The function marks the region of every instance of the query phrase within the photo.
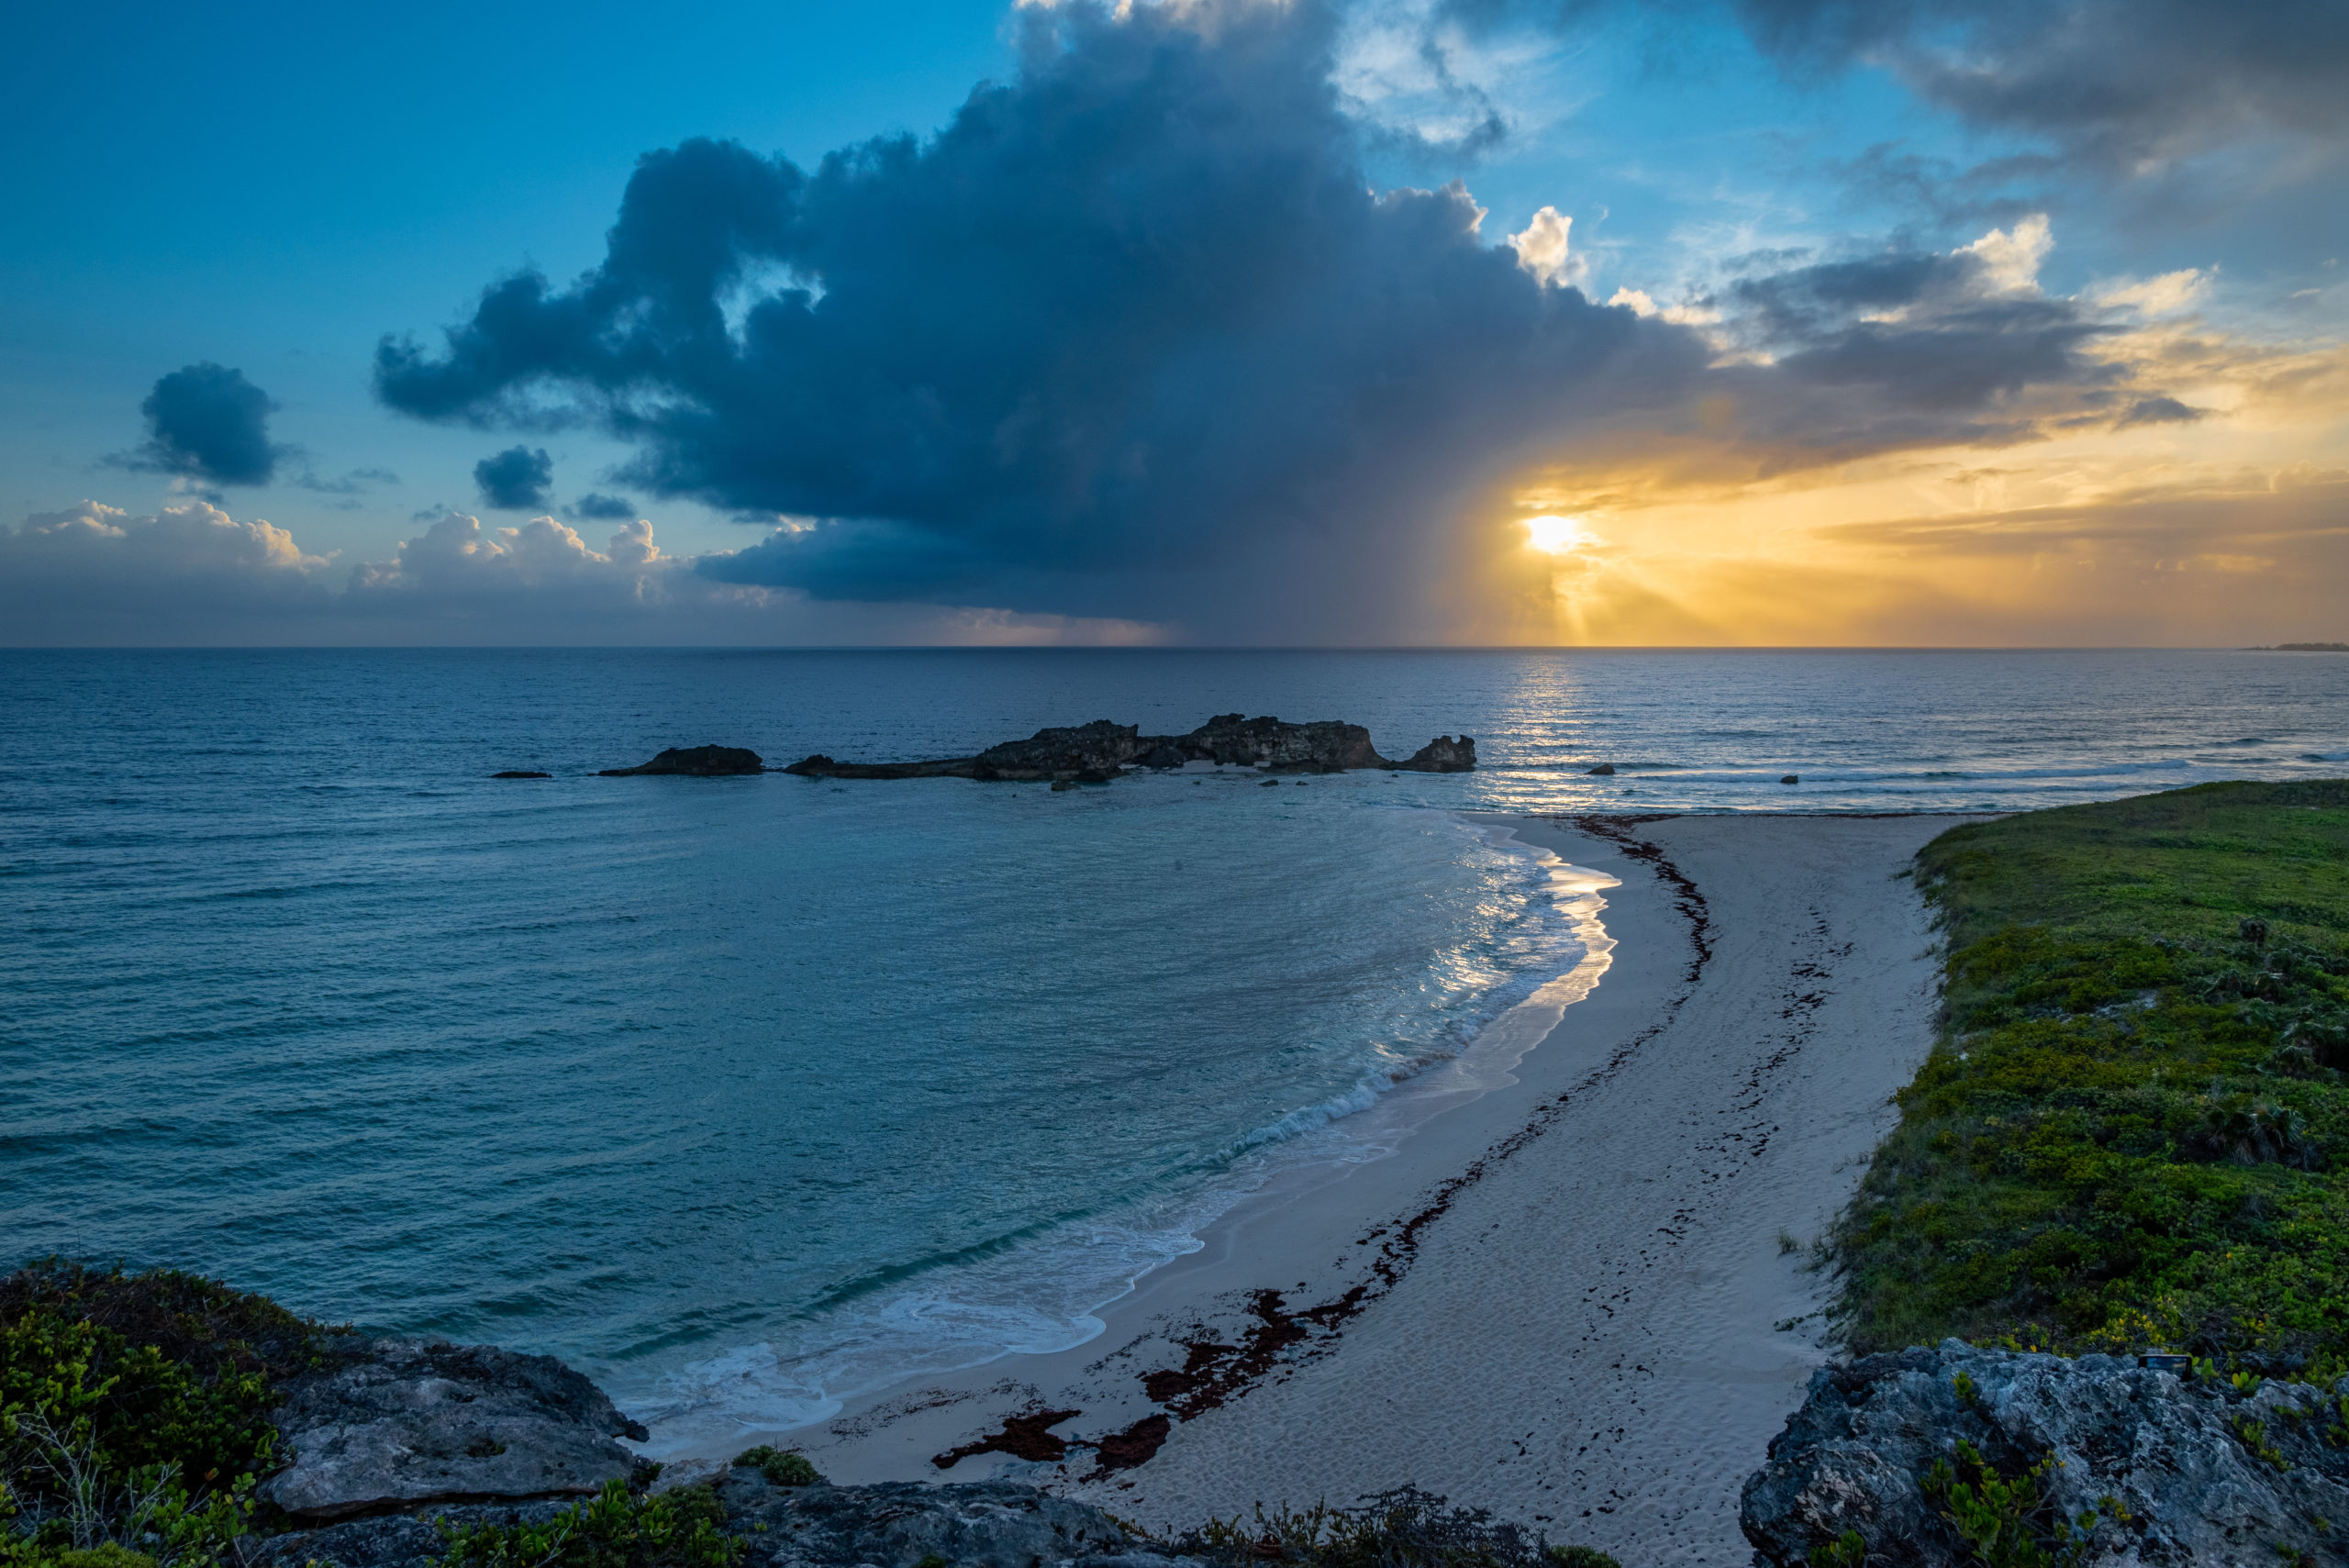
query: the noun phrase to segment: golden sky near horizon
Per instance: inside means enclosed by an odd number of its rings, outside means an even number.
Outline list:
[[[2241,340],[2190,318],[2146,325],[2114,340],[2108,353],[2161,376],[2202,417],[2188,422],[2076,428],[2046,417],[2013,444],[1909,451],[1809,466],[1796,454],[1700,444],[1611,464],[1586,452],[1509,486],[1474,530],[1484,547],[1464,640],[1570,645],[2224,646],[2349,639],[2349,350]]]

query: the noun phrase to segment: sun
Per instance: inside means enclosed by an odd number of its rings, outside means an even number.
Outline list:
[[[1552,515],[1543,515],[1521,519],[1528,531],[1527,546],[1532,550],[1552,554],[1566,554],[1583,545],[1599,542],[1596,537],[1584,528],[1579,518]]]

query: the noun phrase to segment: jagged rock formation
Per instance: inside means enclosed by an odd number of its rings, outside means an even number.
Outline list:
[[[1812,1376],[1808,1397],[1742,1490],[1742,1524],[1760,1563],[1783,1568],[1809,1561],[1854,1530],[1872,1566],[1941,1565],[1982,1561],[1954,1518],[1969,1511],[1943,1483],[1954,1478],[1982,1501],[1981,1471],[1958,1450],[1962,1440],[2008,1483],[2045,1463],[2033,1482],[2042,1505],[2018,1524],[2049,1546],[2077,1545],[2080,1564],[2210,1565],[2343,1561],[2349,1519],[2348,1378],[2331,1390],[2270,1381],[2247,1390],[2095,1354],[2073,1359],[1980,1350],[1957,1341],[1825,1368]]]
[[[310,1527],[245,1541],[245,1568],[433,1568],[450,1550],[440,1527],[543,1522],[613,1481],[643,1483],[653,1470],[614,1440],[647,1436],[587,1378],[551,1357],[406,1339],[381,1339],[334,1349],[329,1365],[290,1383],[274,1418],[289,1466],[262,1484],[261,1496]],[[934,1558],[958,1568],[1171,1568],[1183,1561],[1140,1550],[1107,1513],[1010,1482],[950,1485],[779,1486],[757,1467],[693,1462],[662,1481],[714,1486],[725,1515],[721,1529],[743,1543],[743,1568],[903,1568]]]
[[[261,1484],[259,1496],[301,1519],[322,1519],[440,1499],[522,1498],[586,1495],[633,1473],[637,1459],[614,1439],[646,1437],[645,1429],[624,1417],[590,1380],[552,1357],[407,1339],[382,1339],[337,1353],[328,1367],[290,1383],[274,1418],[287,1466]]]
[[[1472,771],[1475,765],[1474,739],[1439,737],[1405,762],[1392,762],[1377,753],[1364,727],[1332,721],[1289,723],[1269,717],[1249,718],[1238,713],[1216,717],[1186,736],[1141,736],[1137,727],[1101,719],[1083,726],[1042,728],[1028,740],[1004,742],[972,757],[896,763],[843,763],[823,754],[811,755],[782,771],[804,776],[860,779],[946,777],[1016,782],[1072,779],[1100,783],[1129,764],[1167,770],[1196,761],[1258,768],[1275,773],[1330,773],[1365,768],[1450,773]]]
[[[1106,1512],[1015,1483],[777,1486],[751,1467],[723,1468],[714,1484],[725,1516],[721,1529],[742,1543],[742,1568],[867,1568],[941,1561],[954,1568],[1030,1568],[1041,1562],[1060,1568],[1176,1568],[1197,1560],[1170,1557],[1139,1547]],[[520,1504],[449,1503],[281,1535],[252,1543],[247,1568],[434,1568],[449,1550],[440,1528],[548,1521],[564,1504],[542,1500]]]
[[[1472,738],[1464,735],[1455,738],[1438,736],[1410,758],[1395,765],[1397,770],[1436,773],[1454,773],[1474,771],[1475,764],[1475,743]]]
[[[763,760],[754,751],[712,745],[685,749],[665,749],[649,762],[634,767],[601,770],[598,776],[629,776],[660,774],[709,776],[757,773],[764,771]]]
[[[775,1487],[751,1469],[735,1468],[718,1488],[729,1531],[749,1542],[744,1568],[844,1568],[857,1564],[914,1564],[932,1556],[952,1564],[985,1564],[991,1568],[1028,1568],[1038,1562],[1083,1568],[1160,1568],[1185,1561],[1139,1550],[1104,1511],[1009,1482],[936,1485],[904,1483],[855,1486]]]

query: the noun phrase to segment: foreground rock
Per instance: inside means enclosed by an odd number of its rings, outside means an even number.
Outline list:
[[[2033,1484],[2043,1505],[2010,1524],[2052,1547],[2076,1540],[2081,1564],[2273,1564],[2307,1552],[2309,1561],[2341,1562],[2349,1528],[2349,1448],[2339,1396],[2349,1396],[2349,1378],[2332,1391],[2268,1381],[2249,1393],[2109,1357],[2064,1358],[1983,1351],[1949,1340],[1937,1349],[1874,1356],[1814,1373],[1806,1403],[1770,1446],[1767,1464],[1744,1485],[1741,1523],[1765,1565],[1810,1562],[1850,1530],[1861,1537],[1870,1565],[1950,1564],[1985,1561],[1953,1520],[1984,1497],[1981,1471],[1958,1450],[1965,1441],[2008,1483],[2045,1463]],[[1937,1461],[1973,1493],[1958,1496],[1934,1478]],[[1974,1515],[1977,1537],[1989,1516]]]
[[[1472,737],[1438,738],[1405,762],[1390,761],[1375,751],[1366,728],[1335,721],[1292,723],[1267,717],[1250,718],[1236,713],[1218,717],[1184,736],[1142,736],[1137,727],[1101,719],[1084,726],[1043,728],[1026,740],[1004,742],[972,757],[887,763],[841,762],[823,754],[811,755],[782,771],[805,776],[863,779],[950,777],[1010,782],[1053,780],[1103,782],[1129,764],[1165,770],[1196,762],[1254,767],[1275,773],[1331,773],[1358,769],[1453,773],[1473,771],[1476,759]]]
[[[289,1465],[262,1484],[260,1494],[307,1528],[246,1542],[245,1568],[429,1568],[450,1551],[444,1528],[544,1523],[615,1481],[639,1485],[654,1471],[614,1440],[646,1437],[590,1380],[551,1357],[417,1340],[382,1339],[333,1348],[330,1365],[291,1382],[274,1418]],[[928,1559],[972,1568],[1163,1568],[1176,1561],[1137,1549],[1108,1514],[1016,1484],[781,1486],[759,1469],[702,1462],[662,1480],[715,1486],[726,1533],[742,1542],[744,1568],[911,1568]]]
[[[1150,1568],[1182,1561],[1139,1550],[1106,1512],[1015,1483],[993,1482],[934,1486],[907,1483],[853,1486],[774,1487],[751,1470],[737,1468],[718,1490],[728,1515],[726,1529],[747,1540],[746,1567],[874,1564],[907,1568],[933,1556],[954,1565],[983,1564],[992,1568],[1028,1568],[1038,1562],[1089,1568]]]
[[[639,1462],[614,1439],[646,1437],[645,1429],[624,1417],[590,1380],[551,1357],[417,1340],[384,1338],[337,1354],[329,1367],[291,1382],[274,1418],[288,1466],[261,1484],[260,1496],[299,1519],[327,1519],[436,1500],[572,1496],[592,1494],[612,1480],[630,1478]]]
[[[690,749],[666,749],[649,762],[634,767],[601,770],[598,776],[674,775],[711,776],[758,773],[764,771],[763,760],[756,752],[745,749],[707,745]]]
[[[737,1468],[717,1484],[727,1534],[743,1542],[742,1568],[908,1568],[930,1559],[959,1568],[1165,1568],[1190,1561],[1136,1549],[1110,1517],[1097,1508],[1047,1496],[1032,1487],[1003,1482],[933,1486],[912,1485],[775,1486],[751,1469]],[[251,1568],[429,1568],[449,1550],[440,1528],[547,1521],[559,1508],[554,1503],[511,1506],[451,1505],[271,1538],[251,1555]]]

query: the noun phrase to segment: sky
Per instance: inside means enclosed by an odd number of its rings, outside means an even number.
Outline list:
[[[2237,645],[2349,636],[2349,0],[873,0],[863,6],[711,3],[674,16],[603,4],[194,8],[98,2],[26,7],[0,80],[0,645],[1184,643],[1233,645]]]

